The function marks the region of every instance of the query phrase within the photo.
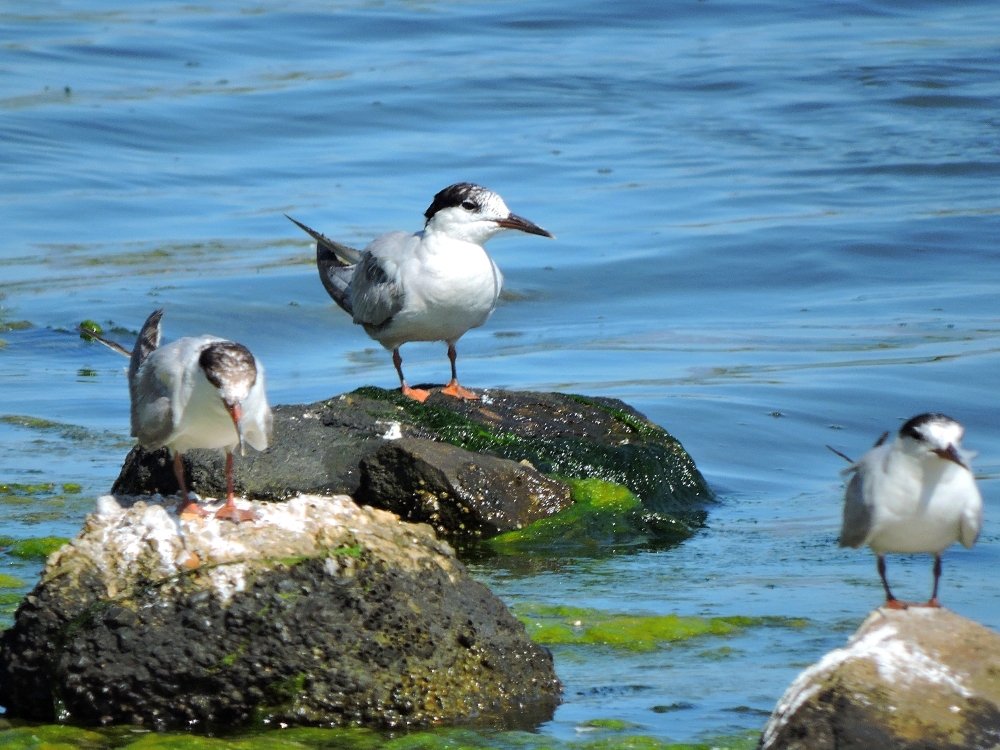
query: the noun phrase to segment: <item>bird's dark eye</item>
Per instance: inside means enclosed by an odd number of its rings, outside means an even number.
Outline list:
[[[471,211],[477,210],[479,207],[476,203],[470,200],[467,200],[462,202],[461,206],[465,209]]]

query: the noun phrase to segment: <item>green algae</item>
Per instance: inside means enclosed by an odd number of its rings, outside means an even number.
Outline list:
[[[507,554],[545,550],[564,553],[569,547],[581,551],[603,547],[656,543],[661,544],[676,544],[692,536],[700,525],[700,516],[687,519],[646,511],[641,500],[626,487],[598,479],[577,480],[557,477],[571,486],[574,502],[572,506],[549,517],[537,521],[522,529],[507,532],[487,540],[486,545],[495,552]]]
[[[595,478],[625,486],[640,499],[648,510],[668,514],[689,509],[692,505],[712,499],[711,491],[681,444],[664,430],[635,416],[593,399],[572,395],[566,398],[598,408],[615,418],[629,437],[612,444],[572,437],[527,437],[507,432],[499,432],[442,406],[418,402],[399,393],[371,386],[365,386],[354,391],[351,395],[393,404],[409,423],[434,432],[444,441],[474,452],[488,453],[516,461],[526,460],[543,473],[576,479]]]
[[[24,581],[14,576],[6,574],[0,574],[0,589],[20,588],[26,585]]]
[[[748,628],[766,626],[801,627],[808,623],[804,620],[780,617],[756,617],[736,616],[707,618],[694,616],[662,615],[635,615],[610,613],[600,610],[557,605],[517,604],[510,608],[524,625],[530,637],[537,642],[546,645],[601,645],[633,651],[650,651],[678,642],[704,636],[724,636],[738,633]]]
[[[67,543],[68,539],[57,537],[50,537],[32,538],[19,540],[5,536],[0,536],[0,546],[7,554],[24,559],[33,559],[44,560],[53,552]]]
[[[95,321],[88,319],[86,319],[79,324],[78,328],[80,331],[80,338],[89,342],[97,340],[91,336],[87,336],[87,331],[96,334],[103,334],[104,331],[100,324]]]
[[[34,495],[51,492],[55,489],[55,485],[51,483],[32,484],[10,483],[0,484],[0,496],[15,496]]]
[[[62,486],[63,493],[68,494],[78,494],[82,492],[82,486],[77,483],[64,483]]]
[[[75,727],[60,725],[39,725],[41,726],[11,728],[0,732],[0,747],[4,750],[60,750],[74,748],[82,748],[83,750],[105,748],[109,747],[107,737],[99,733]]]
[[[0,320],[0,333],[4,333],[14,331],[20,331],[29,329],[33,327],[33,324],[29,321],[24,320],[18,321],[10,321]]]
[[[61,437],[68,439],[81,441],[88,439],[91,435],[90,431],[80,426],[62,423],[40,418],[24,415],[4,415],[0,417],[0,422],[20,427],[43,431],[58,431]]]
[[[591,729],[620,732],[640,728],[640,725],[625,720],[617,719],[592,719],[577,726],[583,729]]]
[[[95,432],[78,425],[68,424],[26,415],[7,414],[0,416],[0,422],[14,426],[45,432],[57,433],[60,438],[77,442],[91,442],[96,445],[118,448],[125,447],[131,447],[133,441],[124,439],[121,435],[111,432]]]
[[[0,750],[166,750],[592,750],[750,750],[756,746],[759,733],[750,731],[738,736],[712,738],[703,743],[670,743],[654,737],[639,735],[615,735],[588,741],[566,742],[542,735],[520,731],[482,732],[459,728],[436,729],[389,737],[369,729],[304,727],[237,733],[224,737],[212,737],[187,733],[154,733],[122,726],[89,730],[65,725],[38,725],[13,727],[0,732]],[[597,719],[583,725],[615,733],[619,724],[633,726],[627,721]]]

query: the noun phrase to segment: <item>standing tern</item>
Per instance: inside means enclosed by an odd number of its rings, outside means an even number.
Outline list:
[[[838,541],[841,547],[859,548],[867,544],[877,557],[877,566],[886,594],[886,607],[904,610],[908,605],[893,596],[886,578],[885,553],[929,553],[935,557],[933,592],[926,606],[940,607],[937,597],[942,553],[956,541],[971,549],[979,536],[983,520],[983,502],[969,463],[974,454],[962,450],[961,441],[964,431],[960,423],[940,413],[925,413],[914,417],[903,425],[893,442],[887,442],[888,433],[883,434],[875,446],[843,472],[853,475],[846,490],[842,530]]]
[[[317,263],[322,283],[335,302],[372,338],[391,351],[403,394],[421,402],[429,396],[429,391],[410,387],[403,376],[400,346],[411,341],[446,341],[452,377],[441,393],[463,399],[479,399],[478,395],[458,384],[455,343],[467,330],[483,325],[494,311],[503,283],[502,274],[483,246],[500,231],[513,230],[553,238],[549,232],[521,217],[512,214],[500,195],[474,184],[457,183],[437,193],[425,214],[425,229],[414,234],[398,231],[379,235],[361,252],[333,241],[296,220],[287,217],[317,241]]]
[[[245,442],[258,450],[266,450],[272,425],[272,414],[266,398],[263,366],[246,347],[238,343],[209,335],[182,338],[161,346],[161,309],[153,312],[144,323],[135,346],[131,352],[88,331],[80,331],[131,357],[128,377],[131,402],[131,433],[145,449],[152,451],[167,445],[173,457],[173,465],[181,495],[178,513],[205,516],[209,514],[188,496],[181,454],[193,448],[224,449],[226,457],[227,503],[215,513],[215,517],[239,522],[256,518],[252,511],[239,510],[235,507],[232,452],[238,445],[243,455]]]

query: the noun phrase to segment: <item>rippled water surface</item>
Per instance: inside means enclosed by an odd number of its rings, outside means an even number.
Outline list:
[[[557,234],[556,242],[523,235],[497,238],[489,248],[508,279],[506,301],[486,325],[462,338],[459,365],[467,385],[559,390],[623,398],[672,432],[687,446],[719,496],[704,531],[675,549],[576,559],[476,563],[475,572],[511,604],[561,604],[627,613],[791,616],[809,620],[802,628],[759,628],[642,653],[571,645],[554,649],[567,700],[541,732],[563,740],[581,736],[579,724],[592,718],[624,718],[655,738],[685,741],[760,728],[781,691],[801,668],[844,640],[882,596],[870,554],[836,549],[843,464],[824,444],[857,456],[881,433],[920,411],[941,410],[964,422],[987,504],[987,524],[977,549],[947,554],[942,599],[961,614],[1000,628],[997,586],[1000,423],[996,399],[1000,344],[1000,5],[988,2],[542,2],[243,2],[195,4],[3,0],[0,14],[0,484],[40,485],[0,496],[3,534],[17,538],[73,535],[98,494],[108,489],[130,444],[124,361],[70,332],[84,318],[133,332],[153,308],[164,305],[167,337],[211,332],[245,342],[267,365],[272,402],[310,402],[370,383],[393,387],[390,359],[334,306],[318,282],[309,244],[283,212],[357,247],[386,229],[418,229],[433,193],[454,181],[475,181],[499,191],[513,209]],[[404,347],[409,380],[442,382],[448,374],[444,346],[427,344]],[[890,558],[889,572],[901,595],[917,599],[930,591],[930,560]],[[40,564],[7,556],[1,570],[33,583]]]

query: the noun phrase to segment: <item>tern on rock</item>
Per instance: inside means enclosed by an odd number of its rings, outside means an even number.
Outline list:
[[[926,606],[940,607],[937,597],[942,553],[956,541],[971,549],[979,536],[983,520],[983,502],[969,463],[974,454],[961,450],[964,429],[960,423],[942,414],[925,412],[904,423],[894,441],[887,442],[889,433],[883,434],[875,446],[843,472],[853,475],[846,490],[842,530],[838,541],[840,546],[856,548],[868,545],[877,557],[877,566],[886,594],[886,606],[900,610],[909,606],[893,596],[886,578],[885,553],[929,553],[935,557],[933,592]]]
[[[246,347],[238,343],[209,335],[182,338],[161,346],[161,309],[152,313],[144,323],[135,346],[131,352],[88,331],[81,332],[130,357],[128,378],[131,401],[131,433],[145,449],[152,451],[167,445],[173,457],[173,464],[181,495],[178,514],[209,515],[188,496],[181,454],[192,448],[224,449],[226,458],[227,503],[214,515],[237,522],[254,519],[255,513],[235,507],[232,452],[238,445],[243,454],[245,442],[260,451],[267,448],[273,420],[266,396],[263,366]]]
[[[455,343],[467,330],[483,325],[494,311],[503,283],[502,273],[482,246],[501,231],[514,230],[552,238],[550,233],[531,222],[511,213],[502,198],[488,189],[469,183],[457,183],[437,193],[425,214],[425,229],[414,234],[398,231],[379,235],[361,252],[336,242],[287,216],[317,241],[317,263],[322,283],[335,302],[372,338],[391,351],[404,395],[423,402],[430,392],[410,387],[403,376],[399,346],[410,341],[446,341],[452,377],[441,393],[464,399],[478,399],[476,394],[458,384]]]

